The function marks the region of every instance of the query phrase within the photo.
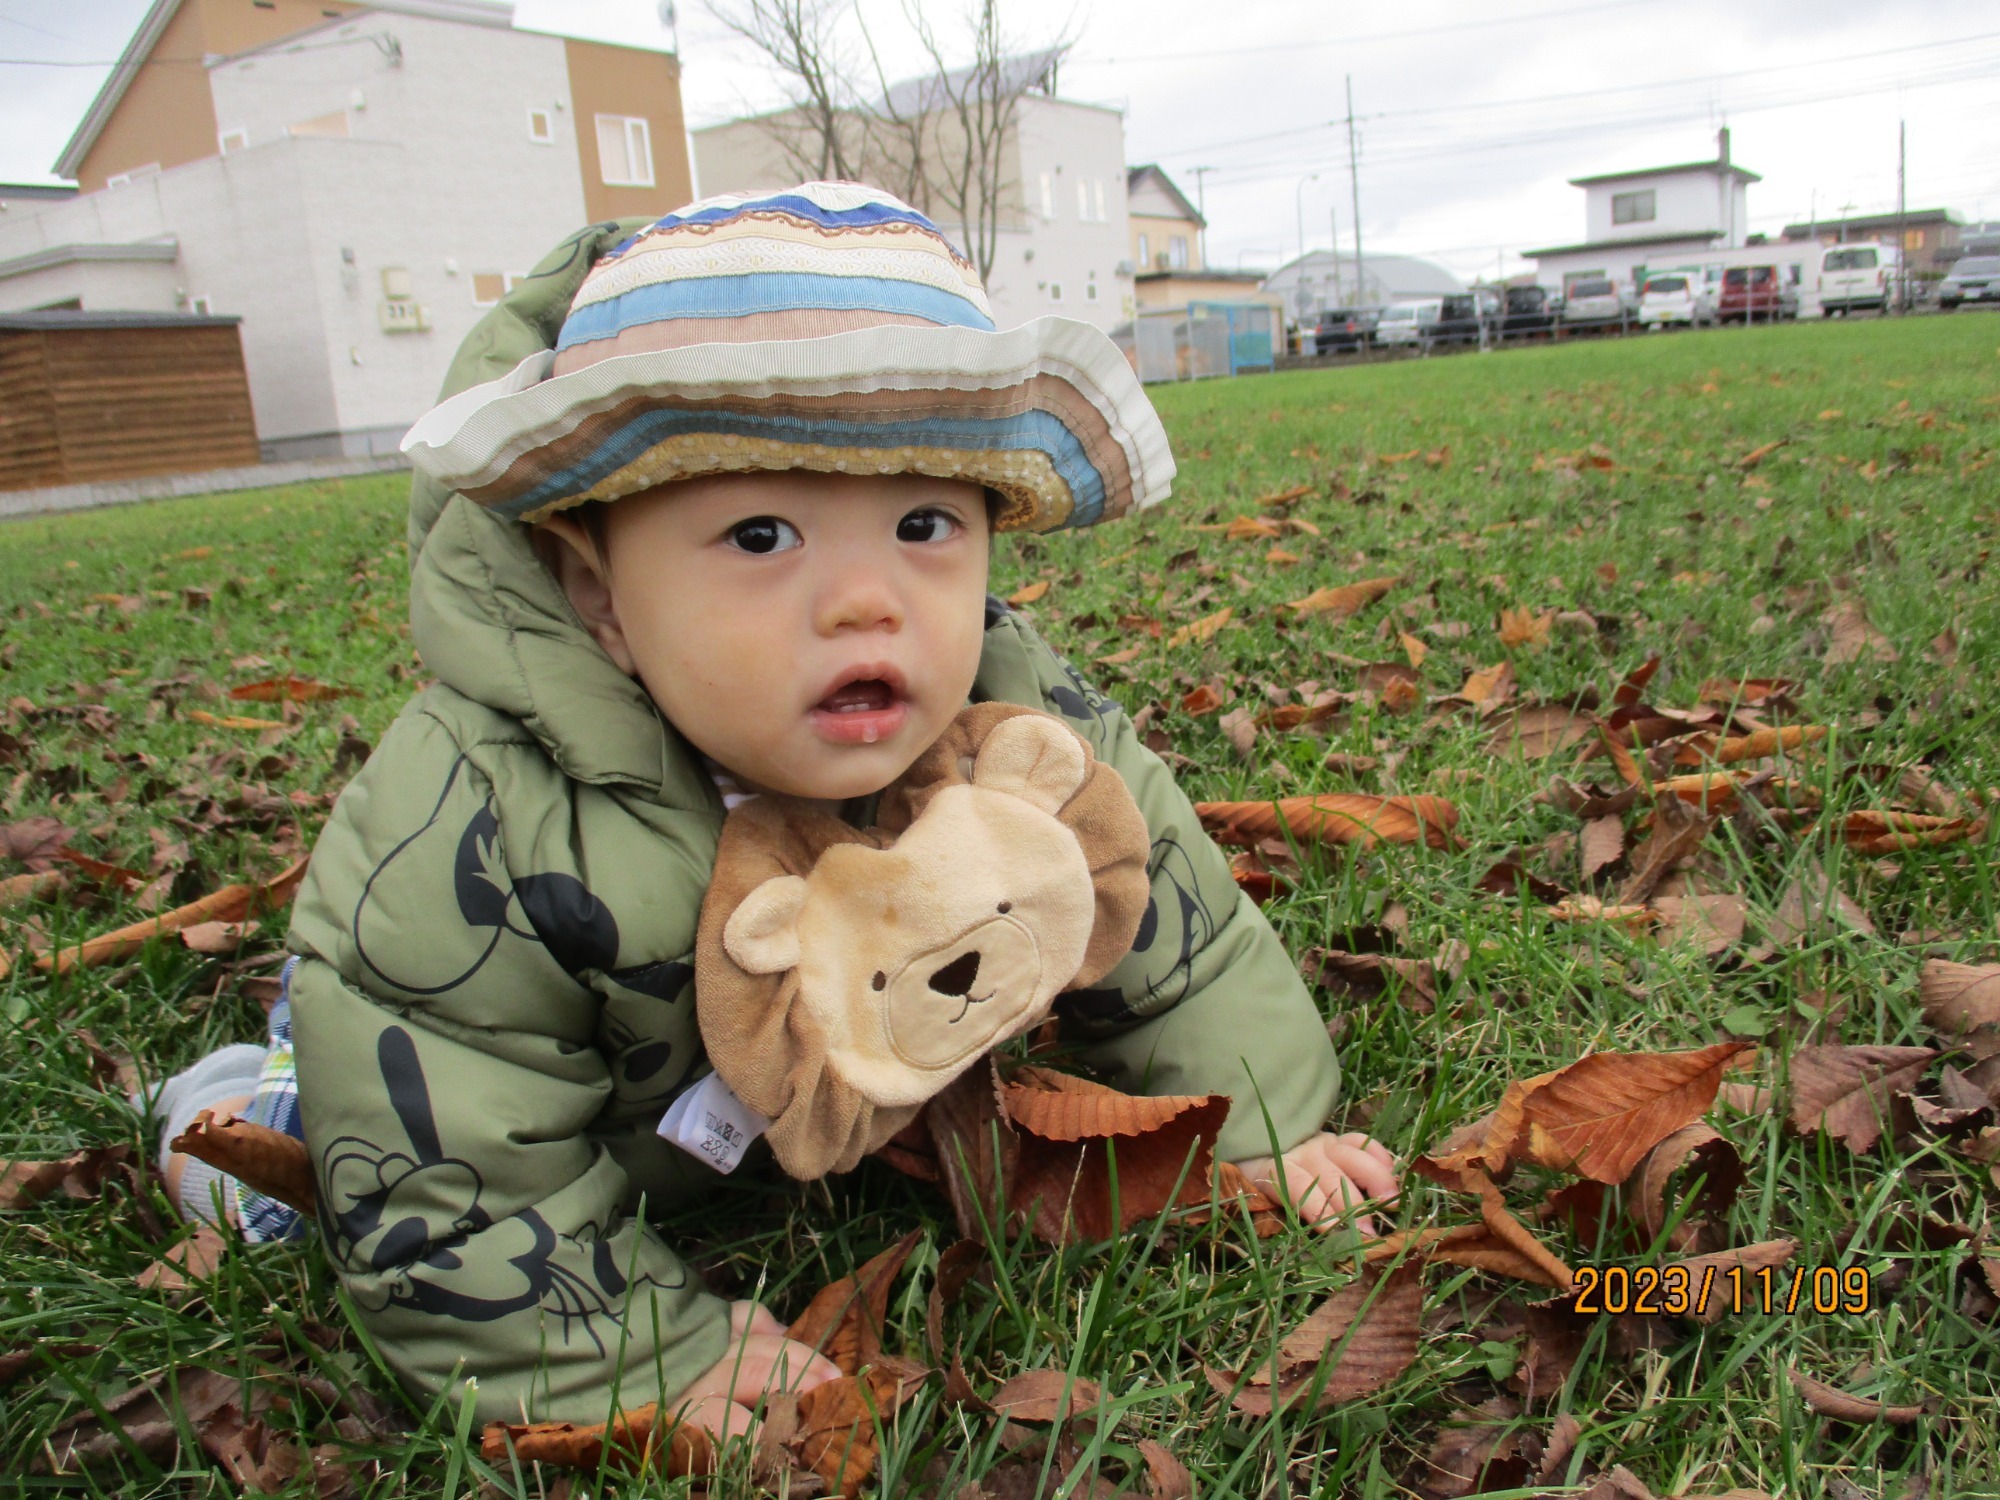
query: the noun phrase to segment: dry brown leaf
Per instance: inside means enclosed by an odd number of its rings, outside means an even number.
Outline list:
[[[232,1244],[209,1222],[197,1220],[190,1235],[172,1247],[137,1276],[137,1283],[142,1289],[168,1294],[181,1293],[192,1289],[190,1280],[199,1281],[212,1277]]]
[[[281,720],[273,720],[241,715],[215,715],[205,710],[191,709],[184,711],[183,716],[189,721],[209,727],[252,732],[279,731],[288,730],[291,726]]]
[[[1962,1040],[1979,1059],[2000,1054],[2000,964],[1969,965],[1934,959],[1925,961],[1920,970],[1920,999],[1928,1025],[1944,1037],[1955,1042]]]
[[[797,1397],[798,1426],[788,1446],[795,1458],[826,1481],[833,1491],[849,1500],[861,1493],[877,1462],[877,1425],[895,1411],[924,1373],[921,1368],[885,1356],[879,1365],[825,1383]]]
[[[303,1140],[231,1114],[202,1110],[170,1144],[170,1150],[190,1155],[233,1177],[252,1190],[290,1206],[311,1219],[316,1213],[316,1188],[310,1154]]]
[[[1597,735],[1598,723],[1594,717],[1561,705],[1550,704],[1520,708],[1499,723],[1487,743],[1487,753],[1498,756],[1517,755],[1529,760],[1543,759],[1572,748]],[[1472,685],[1469,681],[1465,693],[1471,693]]]
[[[1055,1369],[1034,1369],[1012,1376],[988,1399],[992,1410],[1011,1420],[1032,1423],[1048,1423],[1064,1421],[1095,1408],[1102,1397],[1096,1382]]]
[[[1051,582],[1045,578],[1027,583],[1008,596],[1006,602],[1011,606],[1019,607],[1031,604],[1039,600],[1050,590]]]
[[[715,1444],[705,1429],[662,1418],[657,1405],[649,1405],[622,1415],[610,1423],[590,1424],[551,1422],[531,1424],[490,1423],[483,1431],[480,1457],[491,1466],[508,1466],[510,1452],[517,1464],[543,1464],[595,1473],[601,1467],[624,1472],[646,1471],[669,1478],[705,1475],[714,1472]]]
[[[1645,904],[1619,904],[1588,895],[1566,897],[1549,907],[1547,914],[1551,920],[1569,923],[1606,923],[1623,927],[1636,932],[1648,930],[1659,921],[1659,914]]]
[[[1683,1171],[1706,1179],[1692,1211],[1683,1215],[1665,1243],[1676,1252],[1707,1249],[1726,1225],[1728,1212],[1745,1178],[1744,1168],[1735,1147],[1707,1124],[1695,1121],[1664,1139],[1642,1160],[1628,1184],[1628,1202],[1649,1243],[1658,1242],[1666,1226],[1671,1206],[1666,1194],[1673,1176]]]
[[[46,873],[64,859],[71,831],[57,819],[47,816],[37,816],[12,824],[0,824],[0,858],[20,863],[32,874]]]
[[[1225,540],[1233,541],[1254,540],[1271,540],[1282,536],[1285,530],[1277,522],[1265,517],[1244,515],[1233,518],[1226,526],[1223,533]]]
[[[1368,1269],[1315,1310],[1282,1340],[1276,1360],[1238,1377],[1204,1367],[1211,1385],[1241,1412],[1254,1417],[1268,1416],[1276,1405],[1289,1405],[1307,1393],[1325,1370],[1325,1382],[1314,1405],[1320,1409],[1382,1390],[1416,1359],[1423,1292],[1419,1267],[1406,1263],[1392,1270]]]
[[[1135,1446],[1146,1466],[1151,1500],[1194,1500],[1193,1479],[1184,1464],[1160,1443],[1151,1439],[1141,1439]]]
[[[1890,640],[1870,623],[1860,600],[1850,595],[1843,597],[1820,617],[1830,630],[1830,640],[1822,659],[1828,664],[1846,664],[1865,660],[1892,662],[1899,659],[1899,653]]]
[[[984,1246],[977,1240],[960,1239],[940,1253],[927,1303],[926,1329],[932,1356],[940,1360],[945,1357],[944,1336],[944,1317],[947,1309],[956,1303],[966,1286],[989,1265]]]
[[[1889,810],[1864,810],[1847,814],[1841,825],[1842,834],[1849,848],[1855,852],[1870,855],[1885,855],[1906,849],[1947,844],[1984,837],[1986,819],[1954,818]]]
[[[1143,652],[1144,646],[1134,646],[1094,658],[1098,663],[1109,665],[1121,665],[1137,659]]]
[[[1292,566],[1303,560],[1299,554],[1274,546],[1264,556],[1264,561],[1274,566]]]
[[[1550,610],[1538,613],[1525,608],[1508,608],[1500,610],[1497,632],[1501,644],[1508,649],[1545,646],[1548,642],[1557,611]]]
[[[1616,897],[1621,904],[1644,903],[1664,878],[1680,864],[1695,857],[1713,822],[1685,800],[1675,796],[1661,796],[1656,800],[1651,827],[1645,839],[1632,851],[1629,862],[1632,873],[1620,886]]]
[[[1312,493],[1312,486],[1308,484],[1299,484],[1282,491],[1258,498],[1254,503],[1268,507],[1280,507],[1287,506]]]
[[[59,1191],[69,1198],[84,1200],[98,1197],[108,1180],[120,1177],[130,1178],[131,1146],[123,1144],[84,1148],[56,1160],[24,1160],[0,1159],[0,1211],[24,1208]]]
[[[869,1260],[856,1272],[824,1287],[786,1331],[786,1337],[818,1351],[849,1376],[857,1374],[862,1367],[878,1360],[882,1352],[881,1337],[891,1284],[923,1236],[921,1231],[913,1231]]]
[[[224,956],[235,952],[255,930],[254,923],[211,921],[192,925],[181,930],[180,936],[184,945],[195,952],[211,956]]]
[[[1302,598],[1290,601],[1284,607],[1300,618],[1325,615],[1337,620],[1347,618],[1377,600],[1402,581],[1400,575],[1369,579],[1346,585],[1323,587]]]
[[[1873,1398],[1860,1397],[1839,1390],[1793,1369],[1786,1372],[1808,1406],[1818,1414],[1853,1423],[1885,1421],[1895,1424],[1916,1422],[1926,1410],[1922,1404],[1892,1405]]]
[[[1180,703],[1181,710],[1191,716],[1200,716],[1212,712],[1221,706],[1224,700],[1222,694],[1211,684],[1203,683],[1184,695]]]
[[[1724,1069],[1751,1044],[1734,1041],[1686,1051],[1593,1054],[1551,1075],[1523,1101],[1521,1132],[1512,1149],[1513,1158],[1611,1183],[1622,1182],[1645,1155],[1674,1132],[1700,1118],[1713,1103]]]
[[[1002,1088],[1002,1107],[1018,1135],[1018,1152],[1009,1207],[1027,1217],[1036,1234],[1052,1244],[1104,1240],[1173,1207],[1208,1203],[1213,1144],[1230,1107],[1229,1096],[1132,1096],[1085,1079],[1028,1066]]]
[[[1749,905],[1740,895],[1726,893],[1655,897],[1653,904],[1664,924],[1663,936],[1672,941],[1686,941],[1700,946],[1710,956],[1721,953],[1742,939]]]
[[[1511,662],[1503,662],[1494,666],[1476,670],[1468,674],[1460,690],[1452,696],[1476,708],[1483,709],[1496,707],[1511,697],[1514,689],[1514,671]]]
[[[0,879],[0,912],[34,901],[47,899],[67,889],[67,877],[60,871],[50,870],[41,872],[32,872]]]
[[[1772,946],[1783,947],[1803,942],[1816,941],[1833,931],[1836,924],[1871,937],[1878,929],[1865,911],[1833,884],[1823,871],[1813,871],[1791,883],[1784,893],[1765,933]]]
[[[1585,823],[1579,840],[1582,876],[1587,883],[1601,870],[1617,861],[1623,855],[1625,838],[1622,820],[1614,815],[1592,819]]]
[[[187,905],[88,940],[78,947],[39,956],[35,965],[41,971],[67,972],[77,965],[92,966],[119,961],[138,951],[151,939],[210,921],[239,922],[288,905],[305,873],[308,861],[303,858],[266,883],[231,885]]]
[[[1018,1134],[1000,1113],[997,1067],[990,1054],[985,1064],[967,1070],[929,1101],[922,1117],[934,1144],[937,1171],[952,1208],[962,1238],[981,1239],[1006,1217],[1003,1188],[1013,1183],[1019,1148]]]
[[[1714,746],[1713,757],[1718,763],[1729,764],[1790,753],[1822,741],[1830,731],[1823,725],[1788,725],[1757,730],[1747,735],[1724,739]],[[1684,749],[1676,758],[1676,764],[1686,765],[1699,764],[1700,756]]]
[[[1800,686],[1795,680],[1780,678],[1741,678],[1737,679],[1711,679],[1704,681],[1697,693],[1698,701],[1726,707],[1758,707],[1771,702],[1786,700],[1796,695]]]
[[[1279,731],[1288,731],[1321,723],[1338,716],[1342,710],[1342,705],[1337,699],[1323,703],[1282,705],[1253,716],[1250,721],[1256,728],[1267,728]]]
[[[1521,1405],[1510,1396],[1496,1395],[1472,1409],[1455,1411],[1439,1432],[1424,1459],[1424,1494],[1452,1500],[1469,1494],[1516,1490],[1529,1479],[1533,1470],[1522,1450],[1534,1437],[1520,1422]]]
[[[1819,1045],[1798,1047],[1792,1052],[1790,1078],[1790,1118],[1795,1129],[1804,1134],[1822,1128],[1856,1153],[1867,1152],[1876,1144],[1888,1119],[1893,1094],[1911,1087],[1938,1053],[1932,1049],[1915,1047]]]
[[[272,702],[299,702],[320,701],[352,696],[352,690],[336,687],[311,679],[294,676],[262,680],[229,689],[229,697],[237,701]]]
[[[1168,649],[1173,649],[1192,643],[1207,642],[1233,618],[1234,608],[1229,606],[1175,630],[1166,640],[1165,644]]]
[[[1454,804],[1437,796],[1381,797],[1358,793],[1328,793],[1262,802],[1228,802],[1195,804],[1202,824],[1218,841],[1254,847],[1287,832],[1300,843],[1358,843],[1369,849],[1380,843],[1424,843],[1434,848],[1452,848],[1451,830],[1459,818]]]
[[[1497,1236],[1484,1222],[1445,1228],[1435,1226],[1411,1233],[1399,1232],[1366,1247],[1363,1259],[1370,1264],[1407,1254],[1412,1260],[1435,1260],[1543,1286],[1566,1287],[1566,1271],[1559,1275],[1548,1268],[1546,1255],[1527,1255],[1513,1243]]]
[[[1729,1273],[1740,1269],[1746,1284],[1750,1274],[1763,1269],[1774,1269],[1791,1259],[1798,1249],[1796,1240],[1778,1239],[1680,1258],[1665,1264],[1686,1270],[1689,1301],[1688,1317],[1705,1324],[1715,1324],[1732,1311],[1732,1296],[1737,1288]]]
[[[1398,642],[1402,647],[1411,667],[1419,670],[1430,651],[1427,644],[1409,632],[1398,632]]]
[[[1754,448],[1735,461],[1738,468],[1747,471],[1754,469],[1766,458],[1790,442],[1790,438],[1780,438],[1765,443]]]

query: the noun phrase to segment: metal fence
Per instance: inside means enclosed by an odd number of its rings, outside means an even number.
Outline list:
[[[1278,309],[1267,303],[1192,302],[1181,308],[1142,310],[1135,319],[1134,338],[1138,372],[1143,382],[1190,380],[1274,369],[1280,339]]]

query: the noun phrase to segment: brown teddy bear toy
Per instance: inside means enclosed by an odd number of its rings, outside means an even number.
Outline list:
[[[740,803],[727,817],[700,921],[696,955],[697,1010],[702,1037],[716,1073],[741,1102],[768,1122],[766,1136],[783,1170],[802,1180],[849,1169],[912,1120],[926,1102],[988,1051],[1043,1021],[1059,992],[1100,980],[1128,951],[1149,898],[1149,830],[1121,777],[1060,719],[1015,704],[970,706],[879,800],[878,826],[861,831],[797,799],[768,794]]]

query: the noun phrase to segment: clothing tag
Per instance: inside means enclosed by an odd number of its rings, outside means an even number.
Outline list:
[[[772,1121],[741,1101],[718,1074],[711,1073],[677,1097],[656,1128],[658,1134],[725,1174],[731,1173],[741,1161],[750,1144],[768,1128]]]

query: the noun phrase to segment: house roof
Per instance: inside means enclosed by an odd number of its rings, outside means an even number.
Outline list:
[[[77,262],[172,263],[178,259],[178,239],[167,237],[162,239],[117,243],[80,242],[44,247],[0,262],[0,280]]]
[[[1420,297],[1457,294],[1464,290],[1464,283],[1446,268],[1421,257],[1384,253],[1363,256],[1364,279],[1391,295]],[[1265,283],[1267,291],[1274,283],[1287,291],[1305,274],[1320,275],[1335,270],[1342,281],[1350,281],[1354,273],[1353,256],[1348,252],[1333,252],[1321,249],[1293,258],[1267,277]]]
[[[78,191],[77,185],[72,183],[36,184],[0,183],[0,200],[15,199],[54,199],[75,197]]]
[[[882,103],[891,114],[905,116],[945,107],[951,93],[958,91],[974,72],[970,67],[950,71],[941,79],[934,73],[905,80],[889,87]],[[1002,57],[1000,87],[1008,96],[1038,90],[1054,98],[1056,91],[1056,72],[1065,52],[1061,47]]]
[[[1840,218],[1832,218],[1786,225],[1782,232],[1786,239],[1809,239],[1816,232],[1855,230],[1866,231],[1892,229],[1902,225],[1955,224],[1960,222],[1955,214],[1946,209],[1910,210],[1903,214],[1890,213]]]
[[[1135,281],[1151,283],[1178,280],[1193,282],[1241,282],[1254,285],[1261,284],[1266,278],[1267,273],[1251,270],[1232,270],[1217,268],[1201,269],[1176,269],[1141,271],[1135,274]]]
[[[1625,237],[1524,250],[1521,255],[1529,258],[1664,245],[1693,244],[1710,245],[1725,234],[1722,229],[1706,229],[1674,233]]]
[[[1571,185],[1583,187],[1608,183],[1695,172],[1707,172],[1718,175],[1728,174],[1745,183],[1761,181],[1760,175],[1733,164],[1712,159],[1704,161],[1602,174],[1569,180]]]
[[[83,160],[101,134],[185,0],[154,0],[52,169],[59,176],[75,177]],[[367,0],[368,9],[435,19],[512,27],[513,0]]]
[[[1150,178],[1180,207],[1182,217],[1205,229],[1206,222],[1204,217],[1157,163],[1128,167],[1127,183],[1128,197],[1144,181]]]

